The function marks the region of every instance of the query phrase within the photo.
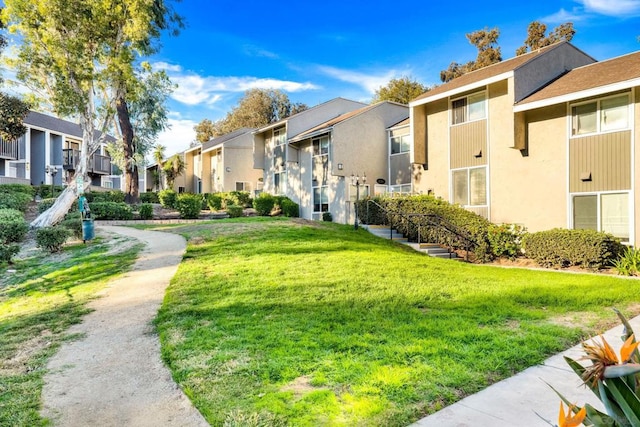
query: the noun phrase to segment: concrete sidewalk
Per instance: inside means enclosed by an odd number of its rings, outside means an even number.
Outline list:
[[[564,360],[563,355],[576,360],[585,355],[580,344],[564,352],[545,360],[543,364],[529,368],[513,377],[506,379],[416,422],[411,426],[420,427],[460,427],[464,426],[483,427],[525,426],[536,427],[550,426],[541,417],[555,425],[557,424],[560,399],[547,384],[551,385],[570,401],[580,406],[587,402],[604,413],[602,405],[595,395],[587,388],[582,386],[582,382]],[[603,334],[608,343],[618,352],[622,344],[621,337],[624,328],[620,325]],[[629,321],[635,332],[640,331],[640,316]],[[612,310],[612,316],[618,319]]]

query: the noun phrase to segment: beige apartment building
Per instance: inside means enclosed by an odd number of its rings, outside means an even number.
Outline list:
[[[608,232],[633,245],[638,239],[635,225],[639,218],[635,208],[639,195],[635,185],[637,129],[635,125],[640,113],[637,101],[640,85],[640,52],[599,62],[570,44],[563,42],[469,73],[424,94],[410,103],[413,142],[411,152],[414,191],[434,194],[484,216],[496,223],[516,223],[525,225],[532,232],[556,227],[594,229]]]

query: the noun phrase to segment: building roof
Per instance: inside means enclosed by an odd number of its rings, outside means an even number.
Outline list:
[[[567,42],[559,42],[519,56],[493,64],[483,68],[467,73],[428,91],[411,101],[411,104],[415,103],[422,104],[421,100],[435,97],[439,99],[438,95],[442,95],[446,93],[472,85],[479,82],[494,78],[506,73],[512,72],[542,54],[558,47],[564,44],[570,44]]]
[[[82,129],[79,124],[75,123],[42,113],[33,111],[30,111],[24,120],[24,124],[30,126],[45,129],[62,134],[78,137],[78,138],[82,139],[83,134]],[[107,140],[111,141],[115,141],[115,138],[107,134]],[[97,131],[98,135],[102,135],[100,131]]]
[[[399,122],[392,125],[387,128],[388,129],[398,128],[408,126],[410,125],[410,117],[407,117],[407,118]]]
[[[385,103],[397,104],[406,107],[406,105],[388,101],[383,101],[378,103],[366,106],[356,110],[345,113],[318,125],[312,128],[290,138],[289,141],[294,143],[315,136],[325,133],[331,130],[331,128],[337,124],[348,120],[373,109]]]
[[[224,135],[210,139],[210,140],[202,144],[202,150],[205,151],[215,146],[223,143],[230,140],[247,133],[253,132],[256,129],[252,128],[244,127]]]
[[[516,104],[524,109],[535,108],[539,106],[548,105],[598,94],[589,92],[601,88],[603,93],[640,85],[640,51],[580,67],[571,70],[533,94]]]

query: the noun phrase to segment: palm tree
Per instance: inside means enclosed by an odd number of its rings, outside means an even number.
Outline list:
[[[181,154],[176,154],[171,157],[165,161],[162,167],[164,174],[166,178],[168,188],[173,189],[175,179],[184,173],[186,166],[185,162]]]
[[[162,185],[163,181],[162,176],[162,170],[163,166],[166,147],[158,143],[155,147],[153,154],[153,157],[156,162],[156,172],[154,177],[154,181],[156,181],[157,187],[158,189],[162,189]]]

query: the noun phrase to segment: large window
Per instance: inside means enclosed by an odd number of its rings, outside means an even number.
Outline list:
[[[465,97],[453,100],[451,104],[452,116],[452,124],[459,124],[486,118],[486,106],[485,91],[472,94]]]
[[[280,127],[273,130],[273,135],[274,145],[282,145],[286,143],[286,129],[283,125],[283,127]]]
[[[406,153],[410,151],[410,136],[408,135],[394,136],[390,138],[391,148],[391,155],[395,154]]]
[[[274,192],[278,195],[282,195],[286,194],[287,188],[287,171],[278,172],[274,173]]]
[[[452,171],[452,202],[463,206],[482,206],[487,205],[486,174],[486,167],[474,168],[460,169]]]
[[[313,152],[312,161],[312,177],[313,199],[313,211],[317,213],[329,211],[328,167],[329,161],[329,136],[312,139]]]
[[[610,233],[624,241],[629,241],[630,234],[629,219],[629,193],[601,193],[595,194],[577,195],[573,196],[573,229],[588,229]]]
[[[625,129],[629,127],[629,102],[628,95],[624,94],[599,100],[593,101],[572,106],[572,135],[574,136]]]

